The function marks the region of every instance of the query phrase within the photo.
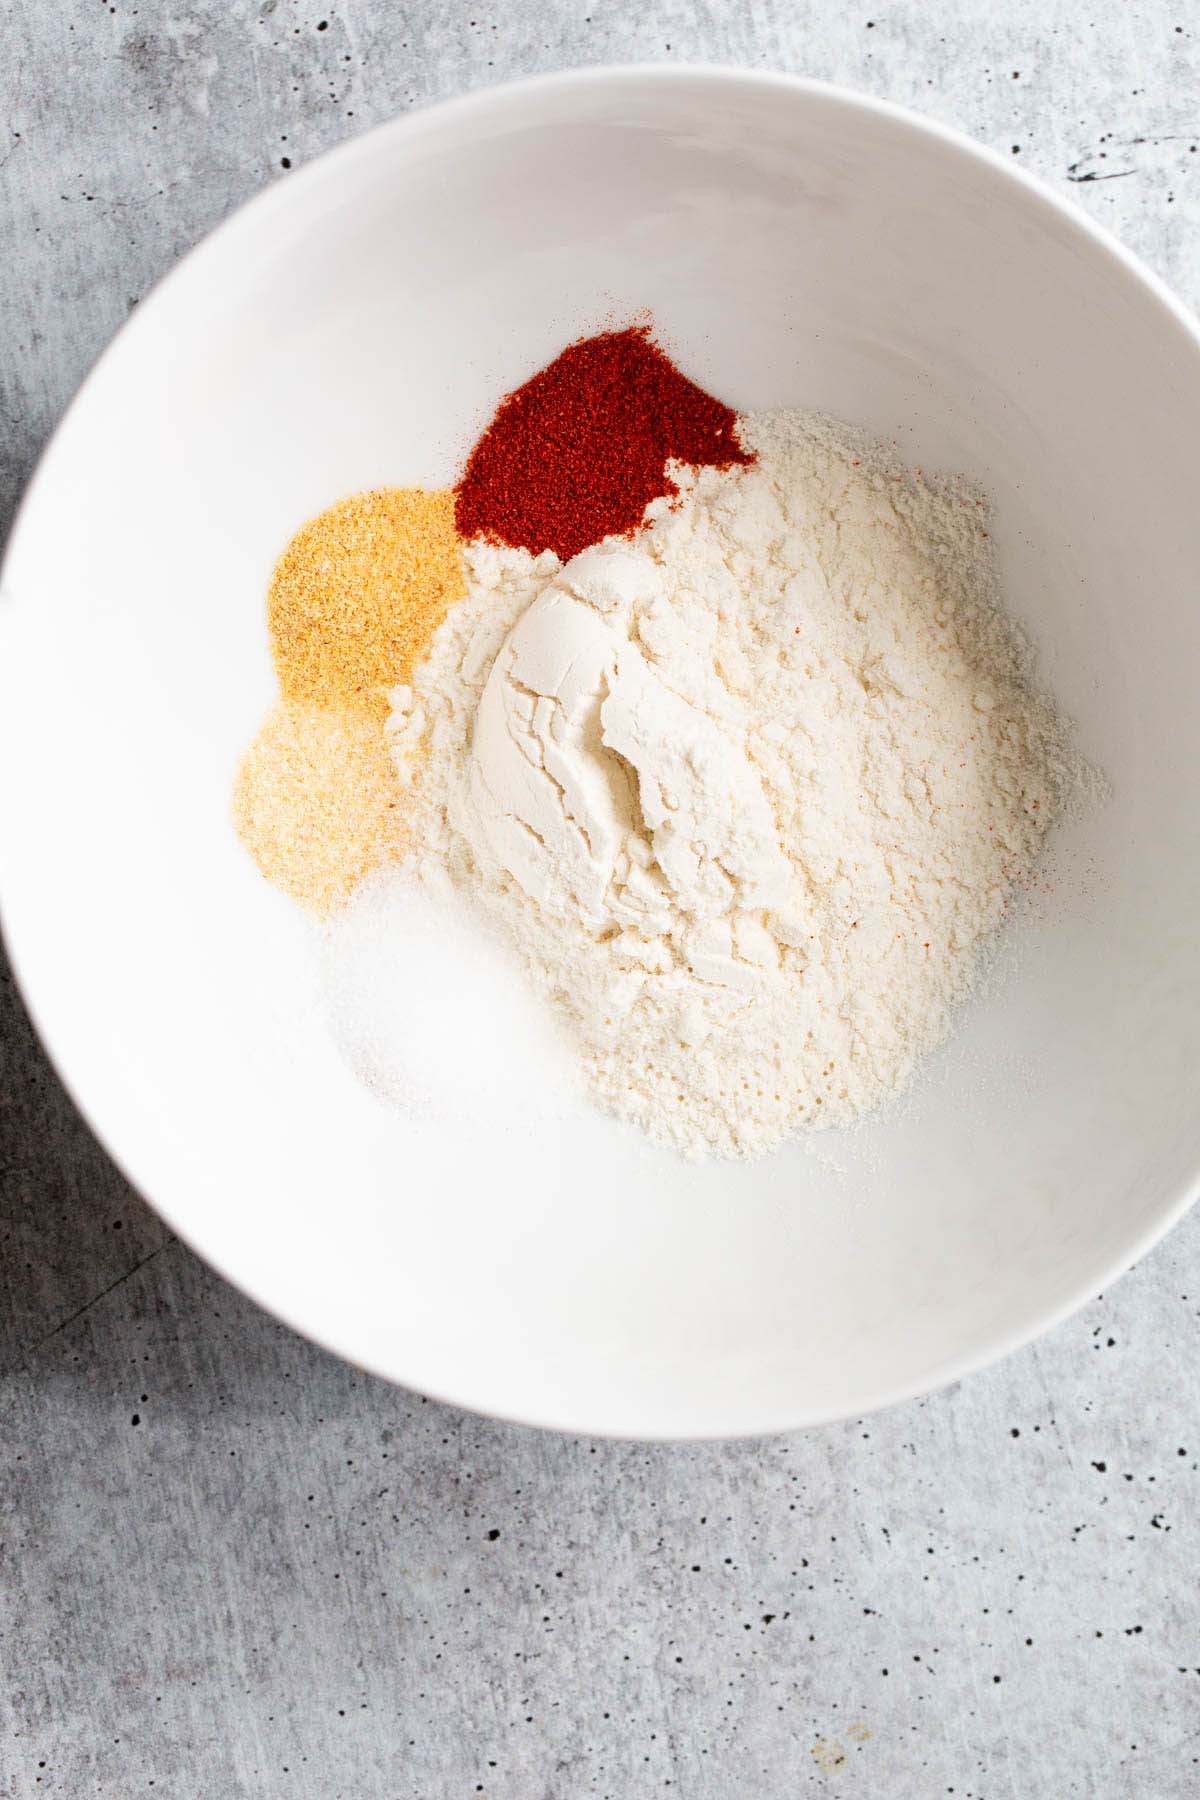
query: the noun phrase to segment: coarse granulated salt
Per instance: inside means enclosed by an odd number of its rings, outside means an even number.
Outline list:
[[[354,1072],[377,1095],[421,1119],[486,1130],[533,1124],[566,1113],[578,1079],[553,1017],[530,988],[522,969],[488,920],[444,883],[430,887],[403,868],[392,866],[371,873],[324,928],[320,968],[324,1009],[334,1040]]]

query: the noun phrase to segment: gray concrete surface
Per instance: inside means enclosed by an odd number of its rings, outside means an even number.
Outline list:
[[[1200,1793],[1200,1647],[1196,1587],[1200,1489],[1200,1216],[1184,1225],[1135,1273],[1048,1340],[956,1390],[867,1421],[768,1443],[688,1448],[611,1446],[496,1426],[360,1377],[264,1317],[187,1254],[107,1164],[46,1066],[8,982],[0,1027],[0,1174],[4,1356],[0,1403],[0,1794],[131,1795],[544,1800],[679,1793],[687,1800],[779,1800],[799,1796],[1171,1800]],[[1048,178],[1120,234],[1193,303],[1200,295],[1200,15],[1183,0],[1009,0],[659,0],[536,0],[489,11],[482,0],[259,0],[3,0],[0,20],[0,528],[63,404],[130,306],[188,245],[261,184],[393,112],[518,73],[599,60],[707,58],[803,71],[855,84],[960,125]]]

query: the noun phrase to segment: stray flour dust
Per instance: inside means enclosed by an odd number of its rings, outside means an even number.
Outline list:
[[[1031,677],[1029,649],[1000,609],[984,497],[963,482],[924,480],[863,435],[810,415],[786,412],[744,416],[738,434],[758,460],[742,469],[676,469],[680,498],[654,504],[635,538],[610,541],[568,563],[476,542],[467,546],[468,596],[448,613],[410,687],[395,690],[390,730],[398,767],[413,787],[410,825],[420,873],[482,900],[573,1037],[588,1092],[604,1107],[686,1154],[759,1155],[802,1128],[845,1124],[903,1089],[972,983],[982,943],[997,927],[1077,778],[1064,724]]]

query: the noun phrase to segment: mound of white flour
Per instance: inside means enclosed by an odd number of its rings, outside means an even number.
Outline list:
[[[416,863],[484,901],[573,1035],[587,1088],[600,1104],[688,1154],[759,1155],[799,1128],[845,1123],[904,1088],[918,1058],[940,1040],[1014,889],[1026,879],[1074,776],[1063,724],[1030,677],[1028,650],[999,607],[984,499],[962,483],[927,483],[860,436],[805,414],[745,416],[738,433],[758,461],[729,471],[679,471],[680,500],[657,505],[636,539],[610,542],[567,565],[477,543],[468,547],[469,595],[447,616],[411,689],[397,690],[391,726],[398,765],[413,783]]]

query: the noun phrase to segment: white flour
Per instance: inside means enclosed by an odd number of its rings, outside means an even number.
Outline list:
[[[783,412],[739,420],[740,439],[759,456],[749,468],[679,472],[680,503],[656,505],[642,533],[568,565],[480,544],[468,546],[469,595],[445,620],[411,690],[398,690],[392,724],[398,764],[414,781],[418,864],[484,901],[573,1035],[587,1087],[600,1104],[688,1154],[760,1155],[800,1128],[845,1123],[904,1088],[918,1058],[940,1040],[1015,887],[1026,878],[1074,777],[1063,727],[1030,678],[1028,652],[997,604],[986,508],[980,494],[960,483],[927,484],[860,436],[810,416]]]

